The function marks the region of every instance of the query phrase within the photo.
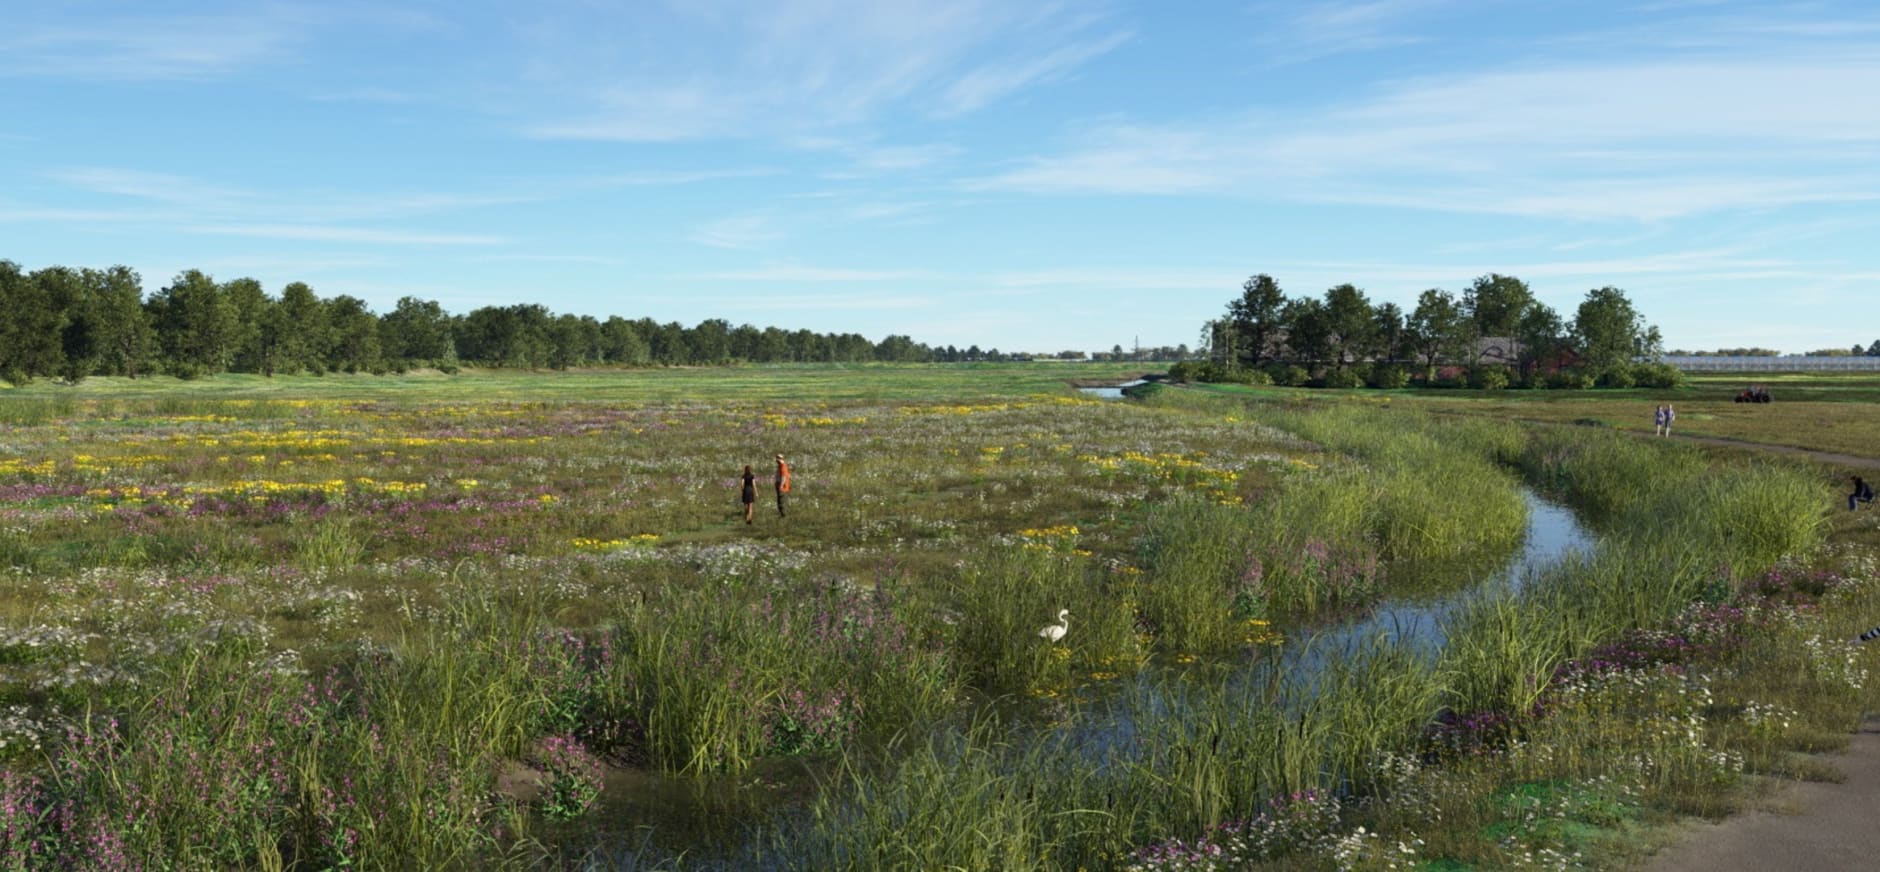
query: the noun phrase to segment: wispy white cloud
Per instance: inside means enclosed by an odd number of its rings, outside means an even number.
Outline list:
[[[561,263],[607,265],[618,265],[626,262],[623,258],[575,254],[515,253],[480,255],[464,258],[468,262],[487,263],[500,262],[550,263]]]
[[[0,76],[100,80],[182,80],[214,78],[263,63],[276,63],[293,54],[316,15],[310,9],[282,3],[256,3],[222,14],[92,16],[81,24],[63,21],[54,23],[28,9],[10,10],[8,27],[0,35]]]
[[[49,178],[87,192],[191,206],[224,208],[255,200],[254,194],[247,190],[210,183],[200,179],[177,175],[114,167],[76,167],[52,170],[46,174]]]
[[[883,144],[871,138],[846,138],[816,135],[795,137],[788,142],[791,147],[808,152],[834,154],[846,160],[846,166],[822,174],[825,178],[852,179],[924,169],[944,163],[965,153],[961,147],[947,143],[901,144]]]
[[[508,241],[504,237],[492,235],[439,233],[390,229],[322,225],[245,223],[187,225],[177,229],[193,233],[302,241],[359,243],[377,245],[458,246],[487,246],[503,244]]]
[[[309,98],[317,102],[348,103],[372,103],[398,105],[414,103],[419,99],[418,95],[412,92],[377,86],[363,86],[347,89],[312,93]]]
[[[1154,291],[1179,290],[1208,290],[1218,292],[1222,289],[1235,287],[1245,277],[1230,269],[1140,269],[1057,268],[996,273],[987,277],[987,284],[998,288],[1036,290],[1055,290],[1065,288],[1076,288],[1088,290],[1131,290]]]
[[[161,222],[174,217],[173,213],[143,208],[131,209],[95,209],[60,207],[42,207],[25,205],[0,203],[0,221],[13,222],[37,222],[88,225],[111,225]]]
[[[664,83],[655,85],[604,88],[594,95],[595,109],[580,117],[543,123],[528,129],[529,135],[544,139],[594,140],[632,142],[668,142],[728,133],[738,128],[742,119],[750,115],[753,95],[720,92],[697,84]]]
[[[858,293],[854,294],[743,295],[733,296],[705,296],[694,298],[717,307],[727,307],[741,311],[785,310],[899,310],[931,308],[940,305],[940,301],[930,296],[909,294]]]
[[[1569,218],[1659,220],[1719,210],[1880,199],[1880,48],[1825,50],[1796,46],[1790,53],[1741,58],[1560,64],[1399,82],[1362,101],[1303,114],[1246,116],[1229,124],[1111,124],[1078,137],[1087,144],[969,183],[972,188],[1052,193],[1275,195],[1296,200]]]
[[[650,170],[604,175],[582,180],[578,184],[585,187],[601,186],[610,187],[674,186],[716,181],[761,177],[776,175],[778,170],[754,167],[750,168],[734,168],[687,170]]]
[[[934,278],[934,274],[921,271],[864,269],[783,264],[751,269],[701,273],[684,276],[680,278],[707,280],[780,282],[838,283],[904,281]]]
[[[559,5],[530,26],[530,78],[542,91],[562,98],[555,112],[529,107],[538,121],[525,125],[525,132],[537,138],[659,142],[691,139],[802,135],[866,121],[889,108],[956,117],[1024,90],[1056,81],[1123,44],[1130,35],[1088,4],[1013,4],[991,0],[964,0],[941,4],[912,0],[728,0],[636,8],[633,14],[598,15]],[[652,44],[639,35],[655,23],[668,38]],[[708,49],[711,63],[695,62]]]
[[[1418,14],[1444,4],[1436,0],[1373,0],[1369,2],[1268,3],[1256,6],[1250,12],[1261,25],[1256,43],[1267,63],[1276,65],[1302,62],[1337,55],[1420,43],[1424,39],[1404,28]]]
[[[1025,88],[1054,80],[1129,41],[1132,35],[1126,32],[1115,32],[1093,39],[1071,42],[1052,49],[1037,57],[1004,59],[973,69],[955,81],[940,94],[936,113],[943,118],[971,113]]]
[[[750,249],[759,248],[784,239],[784,233],[769,213],[747,213],[715,220],[697,227],[689,237],[692,241],[713,247],[733,249]]]

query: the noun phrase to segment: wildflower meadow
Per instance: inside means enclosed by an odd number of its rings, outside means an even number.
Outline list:
[[[170,389],[114,378],[0,394],[0,869],[388,868],[1169,869],[1608,868],[1644,851],[1655,822],[1726,811],[1755,779],[1821,776],[1808,752],[1831,749],[1874,703],[1874,653],[1850,641],[1880,606],[1880,571],[1860,532],[1833,515],[1826,476],[1796,465],[1757,463],[1717,476],[1717,457],[1611,433],[1422,413],[1414,402],[1161,390],[1142,400],[1095,400],[1035,368],[875,368],[507,376],[499,392],[473,377],[294,378]],[[1467,585],[1516,551],[1527,530],[1524,490],[1574,507],[1598,543],[1509,589],[1486,589],[1448,619],[1436,650],[1378,638],[1306,670],[1285,653],[1382,602]],[[787,516],[763,499],[775,454],[794,470]],[[757,523],[743,524],[738,490],[746,463],[760,472]]]

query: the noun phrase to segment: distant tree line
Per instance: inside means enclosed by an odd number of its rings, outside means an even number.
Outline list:
[[[1746,347],[1744,348],[1724,348],[1713,350],[1687,350],[1679,349],[1667,351],[1667,356],[1680,357],[1771,357],[1782,356],[1779,350],[1757,347]]]
[[[1711,351],[1701,351],[1673,350],[1665,353],[1670,356],[1711,357],[1776,357],[1783,356],[1779,350],[1755,347],[1749,348],[1728,348]],[[1803,352],[1796,356],[1840,357],[1880,357],[1880,338],[1865,346],[1855,342],[1850,349],[1828,348]]]
[[[1610,286],[1590,290],[1570,321],[1536,299],[1525,282],[1512,276],[1489,274],[1478,278],[1458,296],[1438,287],[1423,291],[1408,314],[1392,302],[1373,304],[1363,291],[1350,284],[1339,284],[1318,297],[1289,298],[1270,275],[1260,274],[1248,279],[1221,317],[1205,323],[1202,332],[1206,361],[1182,366],[1176,376],[1225,381],[1270,381],[1285,384],[1400,387],[1412,381],[1472,383],[1483,387],[1603,384],[1621,386],[1678,379],[1674,368],[1648,363],[1663,352],[1659,331],[1646,323],[1622,290]]]
[[[674,322],[554,313],[538,303],[482,307],[461,315],[448,313],[436,302],[405,296],[387,313],[375,314],[365,302],[349,295],[321,298],[306,283],[293,282],[272,296],[252,277],[218,282],[199,270],[187,270],[146,299],[138,273],[122,265],[104,269],[51,267],[27,273],[11,261],[0,260],[0,378],[19,385],[37,377],[78,381],[90,375],[138,377],[159,372],[191,379],[226,372],[277,374],[344,372],[388,373],[429,366],[453,372],[461,365],[547,369],[593,366],[718,365],[740,362],[999,361],[1024,357],[978,348],[931,347],[898,334],[873,342],[860,335],[762,328],[712,318],[690,327]]]
[[[1876,340],[1867,346],[1856,343],[1849,349],[1834,348],[1814,350],[1802,353],[1806,356],[1844,357],[1856,357],[1869,356],[1880,357],[1880,340]]]

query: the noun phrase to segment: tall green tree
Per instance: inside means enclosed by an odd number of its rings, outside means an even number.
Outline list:
[[[1282,329],[1282,315],[1286,301],[1285,295],[1275,280],[1268,274],[1258,274],[1247,279],[1242,286],[1243,295],[1229,303],[1227,318],[1235,334],[1233,345],[1238,355],[1237,362],[1245,366],[1253,366],[1271,357]]]
[[[1492,273],[1477,278],[1464,294],[1463,305],[1474,327],[1476,337],[1513,337],[1524,314],[1536,302],[1527,284],[1515,277]]]
[[[1406,324],[1408,340],[1415,354],[1421,358],[1425,366],[1432,367],[1443,361],[1464,362],[1463,350],[1468,345],[1470,331],[1465,313],[1452,294],[1442,289],[1427,289],[1419,295],[1418,302]]]
[[[451,344],[450,319],[438,302],[407,296],[398,300],[393,310],[381,316],[379,329],[382,351],[388,360],[407,365],[435,364],[447,356]]]
[[[268,311],[275,303],[258,280],[251,278],[240,278],[221,284],[221,291],[224,298],[236,313],[236,328],[231,340],[230,371],[256,373],[262,372],[265,367],[264,357],[267,353],[262,347],[263,323],[268,317]]]
[[[18,384],[56,373],[62,362],[60,332],[64,314],[55,306],[51,295],[35,276],[23,273],[16,263],[0,260],[0,378]]]
[[[1515,336],[1520,350],[1518,361],[1522,373],[1530,378],[1536,377],[1543,373],[1550,363],[1557,360],[1568,344],[1565,327],[1557,312],[1544,304],[1537,303],[1526,309],[1516,329]]]
[[[1405,315],[1397,304],[1385,301],[1374,308],[1375,338],[1372,351],[1381,361],[1396,361],[1410,356]]]
[[[96,328],[90,289],[80,271],[60,266],[35,271],[29,279],[36,283],[45,303],[56,315],[56,352],[43,355],[37,375],[55,375],[75,385],[93,372],[97,363]]]
[[[1338,285],[1326,291],[1323,306],[1326,334],[1326,350],[1334,367],[1340,370],[1360,358],[1372,347],[1377,329],[1376,315],[1366,295],[1358,288],[1348,283]]]
[[[633,322],[619,316],[610,316],[602,325],[602,337],[603,359],[611,364],[634,366],[642,366],[649,362],[649,349]]]
[[[158,351],[158,341],[144,302],[140,275],[128,267],[120,265],[103,270],[86,269],[83,274],[90,289],[97,326],[96,342],[102,371],[134,379],[149,368]]]
[[[1607,286],[1591,290],[1577,309],[1571,331],[1572,339],[1584,366],[1594,373],[1607,373],[1638,358],[1654,356],[1660,352],[1660,338],[1657,328],[1646,324],[1643,317],[1619,288]]]
[[[226,371],[233,356],[240,326],[238,312],[212,278],[198,270],[188,270],[177,275],[171,284],[157,292],[148,303],[166,362],[172,373],[182,377],[193,377]]]
[[[1286,346],[1291,359],[1309,366],[1328,360],[1333,346],[1332,336],[1333,330],[1324,302],[1315,298],[1307,297],[1288,301],[1285,305],[1281,317],[1287,331]]]
[[[702,364],[720,364],[728,362],[731,356],[730,339],[731,327],[725,319],[705,319],[689,332],[690,357],[692,362]]]
[[[305,369],[319,375],[327,370],[326,351],[331,342],[327,308],[310,286],[302,282],[293,282],[283,288],[278,306],[280,337],[278,357],[280,371],[291,374]]]
[[[381,366],[382,353],[377,331],[378,319],[363,300],[347,295],[339,295],[324,302],[329,341],[325,357],[326,367],[351,373],[377,371]]]

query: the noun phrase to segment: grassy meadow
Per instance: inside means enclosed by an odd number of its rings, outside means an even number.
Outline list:
[[[1846,641],[1880,619],[1874,513],[1838,514],[1827,475],[1796,463],[1746,463],[1596,428],[1528,426],[1555,413],[1433,415],[1422,406],[1496,401],[1165,389],[1138,403],[1092,400],[1069,387],[1137,376],[1127,365],[1029,364],[263,378],[96,380],[0,391],[0,869],[403,868],[1158,869],[1613,868],[1650,846],[1653,824],[1681,814],[1722,814],[1766,778],[1830,776],[1807,752],[1834,748],[1875,700],[1875,652]],[[1433,656],[1380,638],[1308,675],[1282,667],[1281,647],[1416,586],[1463,584],[1516,549],[1526,528],[1524,486],[1575,507],[1601,544],[1525,583],[1472,600]],[[701,837],[642,830],[630,792],[656,785],[748,811]],[[771,456],[783,453],[795,471],[787,518],[771,502]],[[737,485],[747,463],[760,477],[755,524],[743,523]],[[1061,643],[1037,635],[1063,609],[1071,613]],[[1565,392],[1519,407],[1544,411],[1582,401]],[[1680,425],[1706,408],[1679,395]]]
[[[1677,411],[1675,432],[1874,458],[1880,455],[1880,439],[1873,410],[1880,401],[1880,378],[1871,373],[1694,373],[1683,387],[1668,389],[1528,390],[1439,390],[1359,391],[1358,395],[1388,395],[1436,411],[1518,421],[1593,426],[1644,433],[1653,432],[1653,410],[1660,404],[1671,403]],[[1320,390],[1240,387],[1217,385],[1205,388],[1226,393],[1308,396],[1327,394]],[[1769,404],[1735,403],[1736,394],[1751,385],[1765,386],[1776,400]]]

